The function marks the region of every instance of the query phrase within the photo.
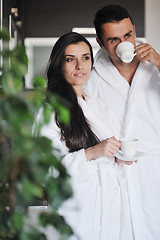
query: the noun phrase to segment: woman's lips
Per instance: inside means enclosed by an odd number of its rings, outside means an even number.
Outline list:
[[[86,75],[86,73],[78,73],[73,75],[77,76],[75,77],[80,77],[80,78]]]

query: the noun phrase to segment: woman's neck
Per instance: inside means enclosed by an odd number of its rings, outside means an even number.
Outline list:
[[[85,100],[83,93],[83,87],[81,86],[76,87],[78,86],[74,87],[73,88],[77,96],[80,97]]]

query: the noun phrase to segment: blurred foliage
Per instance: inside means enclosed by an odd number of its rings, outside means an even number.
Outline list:
[[[46,81],[41,77],[34,78],[34,90],[26,91],[23,87],[22,80],[27,71],[28,64],[28,60],[26,55],[24,46],[18,46],[11,50],[7,48],[0,52],[0,56],[3,57],[3,61],[2,72],[0,76],[0,240],[25,240],[46,239],[46,235],[35,226],[25,227],[25,223],[28,213],[28,206],[37,205],[38,200],[43,199],[44,193],[48,197],[49,211],[46,210],[39,215],[39,225],[44,226],[51,225],[56,228],[59,232],[62,240],[68,239],[72,231],[61,216],[59,216],[57,210],[64,200],[68,199],[72,193],[69,183],[69,176],[65,168],[61,163],[61,156],[58,149],[54,149],[50,140],[45,137],[41,137],[39,133],[41,128],[44,124],[49,122],[51,115],[55,110],[59,111],[60,118],[66,125],[69,121],[69,114],[64,105],[63,101],[56,96],[52,95],[46,95]],[[32,130],[33,126],[35,113],[43,105],[43,121],[36,127],[37,135],[33,136]],[[0,33],[0,38],[4,41],[9,41],[8,33],[3,29]],[[52,176],[48,171],[51,165],[58,173],[56,176]],[[50,103],[45,102],[46,97]]]

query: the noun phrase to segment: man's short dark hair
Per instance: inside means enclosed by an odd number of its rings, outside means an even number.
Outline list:
[[[99,38],[102,42],[102,25],[106,23],[117,22],[118,22],[124,19],[125,18],[129,18],[131,20],[132,24],[134,24],[132,19],[131,17],[125,8],[118,5],[106,5],[108,6],[104,6],[102,9],[98,10],[95,16],[95,18],[94,23],[98,39]]]

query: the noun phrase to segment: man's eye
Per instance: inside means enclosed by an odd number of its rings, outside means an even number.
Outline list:
[[[84,60],[89,60],[90,58],[91,57],[88,56],[84,57]]]
[[[111,43],[115,43],[117,40],[117,38],[114,38],[110,40]]]
[[[124,37],[128,38],[132,35],[130,34],[128,34]]]

